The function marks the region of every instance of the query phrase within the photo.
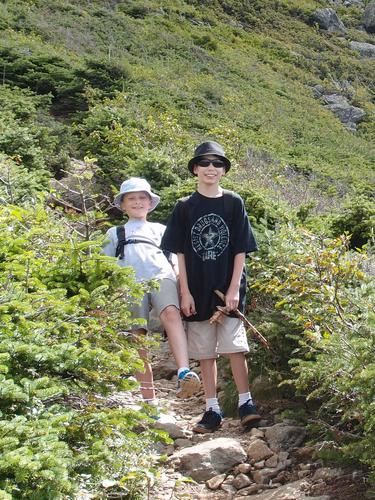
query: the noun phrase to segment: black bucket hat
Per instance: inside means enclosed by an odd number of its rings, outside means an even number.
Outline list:
[[[201,143],[194,151],[194,156],[188,163],[188,168],[190,172],[194,175],[193,167],[202,156],[210,155],[214,155],[219,157],[225,164],[226,168],[226,172],[228,172],[231,166],[231,163],[227,157],[226,159],[225,153],[221,145],[214,141],[209,141]]]

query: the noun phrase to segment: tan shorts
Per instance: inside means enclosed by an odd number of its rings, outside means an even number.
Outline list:
[[[140,303],[134,304],[130,307],[130,310],[132,319],[136,319],[141,318],[146,320],[147,324],[132,325],[132,329],[142,328],[147,329],[157,330],[159,325],[157,320],[164,309],[169,306],[175,306],[179,311],[179,300],[177,288],[177,284],[174,280],[168,279],[162,279],[159,283],[159,288],[144,294],[144,295]]]
[[[215,358],[220,354],[227,354],[239,352],[248,352],[249,350],[245,328],[241,320],[237,318],[225,317],[222,324],[210,324],[209,320],[197,322],[186,322],[187,328],[188,345],[189,357],[196,359],[210,359]]]

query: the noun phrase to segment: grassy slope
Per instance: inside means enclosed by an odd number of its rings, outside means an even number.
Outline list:
[[[362,60],[348,48],[348,39],[368,41],[368,36],[350,26],[347,39],[323,33],[307,23],[310,14],[315,8],[325,6],[325,2],[270,1],[236,2],[187,2],[172,0],[165,2],[78,2],[54,0],[31,2],[6,2],[1,7],[2,25],[9,28],[1,44],[16,47],[22,58],[27,56],[27,50],[54,53],[73,67],[80,67],[87,55],[114,61],[127,71],[128,78],[122,84],[130,106],[146,114],[153,109],[175,117],[194,142],[211,135],[223,141],[240,162],[245,156],[247,148],[265,151],[282,165],[288,164],[303,172],[312,172],[330,179],[358,186],[368,184],[372,176],[375,156],[371,137],[375,130],[373,87],[374,61]],[[349,80],[355,104],[363,107],[367,113],[366,121],[360,125],[357,135],[347,132],[337,119],[314,100],[311,85],[320,84],[337,92],[337,81]],[[342,14],[348,26],[357,24],[360,17],[359,9],[343,9]]]

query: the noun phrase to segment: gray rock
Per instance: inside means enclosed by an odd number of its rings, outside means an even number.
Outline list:
[[[237,464],[245,462],[248,457],[241,445],[237,440],[229,438],[218,438],[212,440],[200,443],[194,446],[177,451],[171,459],[176,463],[176,467],[197,481],[205,481],[217,475],[227,471]]]
[[[185,438],[185,433],[183,429],[177,425],[174,417],[170,415],[165,415],[163,414],[160,419],[155,422],[154,427],[163,431],[167,432],[172,439]]]
[[[337,94],[333,94],[329,95],[325,95],[323,98],[323,102],[325,102],[327,108],[340,120],[343,125],[351,131],[356,131],[356,124],[365,116],[365,112],[360,108],[351,105],[345,97],[341,95]]]
[[[325,8],[321,9],[317,9],[312,15],[313,22],[317,23],[320,28],[325,30],[331,33],[334,32],[345,34],[346,30],[345,26],[339,18],[334,10],[330,8]]]
[[[226,477],[226,474],[221,474],[216,476],[206,481],[206,485],[209,489],[214,490],[218,489],[224,481]]]
[[[242,489],[248,486],[253,482],[251,480],[247,475],[243,474],[239,474],[233,479],[232,484],[237,490]]]
[[[363,0],[344,0],[343,3],[344,6],[346,7],[357,6],[361,8],[363,8],[365,5]]]
[[[255,482],[259,484],[268,484],[271,479],[275,478],[278,474],[282,470],[285,468],[283,464],[279,464],[277,467],[273,468],[265,468],[258,470],[253,471],[252,473],[252,477]]]
[[[334,6],[341,6],[348,7],[355,6],[363,8],[364,6],[365,5],[363,0],[329,0],[329,3]]]
[[[324,92],[324,87],[320,85],[315,85],[312,89],[314,97],[318,99],[319,98],[323,96]]]
[[[313,477],[313,481],[316,481],[321,480],[326,481],[332,479],[341,477],[344,473],[342,469],[338,468],[320,468],[314,473]]]
[[[249,496],[263,490],[265,487],[264,485],[256,484],[252,484],[252,485],[243,489],[237,493],[236,498],[247,499],[251,500],[254,496]]]
[[[247,454],[250,459],[256,462],[258,462],[266,459],[273,455],[273,453],[271,450],[263,440],[256,438],[252,441],[251,441],[247,449]]]
[[[271,449],[275,451],[284,450],[288,450],[291,448],[300,446],[303,442],[306,436],[306,432],[305,428],[299,426],[289,425],[285,425],[280,423],[266,429],[265,435]]]
[[[256,469],[260,469],[264,468],[265,464],[265,460],[260,460],[262,461],[256,462],[254,464],[254,468]]]
[[[225,491],[228,495],[233,496],[237,491],[235,487],[230,484],[225,484],[224,482],[221,486],[221,490]]]
[[[363,58],[370,58],[375,59],[375,45],[373,44],[361,42],[352,41],[351,43],[350,41],[350,48],[355,51],[358,51]]]
[[[177,448],[182,448],[189,447],[193,445],[193,443],[190,439],[182,438],[177,438],[174,443],[174,446]]]
[[[302,489],[304,484],[306,484],[305,480],[302,479],[282,486],[276,489],[271,491],[267,491],[254,495],[246,497],[241,497],[250,500],[309,500],[307,499],[316,500],[328,500],[331,498],[329,496],[311,497],[306,496]]]
[[[362,23],[366,31],[370,33],[375,33],[375,1],[371,1],[366,7],[362,18]]]
[[[264,438],[264,432],[261,430],[257,428],[252,428],[249,434],[250,434],[251,437]]]
[[[234,472],[236,474],[246,474],[250,472],[251,470],[251,465],[247,463],[242,463],[235,467]]]
[[[278,458],[277,454],[275,454],[273,455],[265,461],[265,466],[271,468],[273,468],[277,466],[278,462]]]

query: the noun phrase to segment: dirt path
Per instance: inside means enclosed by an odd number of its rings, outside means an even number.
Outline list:
[[[208,487],[206,483],[192,481],[178,469],[172,459],[160,467],[160,478],[145,497],[151,500],[176,500],[185,499],[200,500],[205,499],[296,500],[308,499],[323,500],[365,500],[366,490],[362,472],[349,468],[343,470],[331,463],[329,468],[319,460],[313,457],[314,448],[302,445],[298,448],[289,451],[285,467],[270,480],[254,480],[257,475],[270,471],[267,461],[259,461],[248,459],[246,465],[249,469],[247,474],[251,482],[250,486],[235,489],[233,480],[239,472],[235,469],[227,471],[225,481],[215,489]],[[176,380],[174,364],[170,357],[167,344],[163,342],[153,362],[156,392],[163,412],[173,423],[173,443],[162,447],[159,453],[172,457],[177,451],[205,441],[222,437],[235,439],[247,451],[249,444],[255,437],[248,432],[244,432],[237,418],[225,418],[222,427],[213,434],[194,434],[192,430],[193,424],[198,420],[204,411],[205,403],[203,392],[186,400],[175,398]],[[258,408],[263,418],[260,424],[260,430],[274,426],[279,413],[288,406],[288,401],[275,401],[271,403],[258,403]],[[284,425],[294,424],[286,421]]]

